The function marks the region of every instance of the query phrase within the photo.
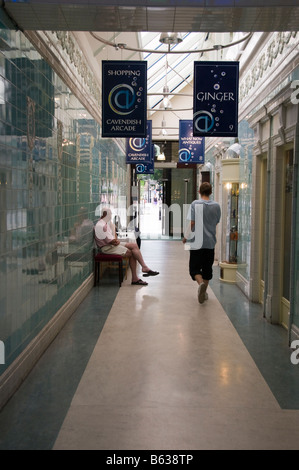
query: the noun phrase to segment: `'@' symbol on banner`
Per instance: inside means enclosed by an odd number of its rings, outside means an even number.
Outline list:
[[[136,166],[136,169],[137,173],[143,173],[145,170],[145,166],[142,164],[140,164]]]
[[[181,149],[179,152],[179,158],[181,162],[188,162],[191,158],[191,154],[189,150],[187,149]]]
[[[135,151],[142,151],[145,147],[146,143],[146,139],[144,138],[130,138],[129,143],[130,147]]]
[[[214,118],[210,112],[206,111],[198,111],[198,112],[194,114],[194,125],[197,131],[202,132],[207,132],[211,130],[214,124]]]
[[[132,109],[133,105],[135,104],[136,98],[134,90],[131,86],[125,84],[121,84],[116,86],[111,90],[109,94],[108,101],[110,107],[116,114],[125,115],[129,114],[133,112],[135,108]]]

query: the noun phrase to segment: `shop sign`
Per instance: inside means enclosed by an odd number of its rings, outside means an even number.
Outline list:
[[[189,163],[193,163],[204,164],[204,156],[205,146],[204,137],[194,137],[193,132],[193,120],[179,120],[179,162],[188,164]]]
[[[147,126],[147,61],[102,61],[102,68],[102,137],[142,137],[146,138]]]
[[[131,137],[126,139],[126,163],[129,164],[147,163],[151,163],[153,154],[152,149],[152,121],[147,121],[147,134],[145,138]]]
[[[217,61],[196,61],[194,64],[194,91],[193,114],[193,135],[205,137],[236,137],[238,134],[238,99],[239,77],[239,62]]]

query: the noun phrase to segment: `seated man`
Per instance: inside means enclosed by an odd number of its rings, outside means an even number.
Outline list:
[[[127,241],[120,242],[117,237],[114,225],[111,220],[112,215],[110,208],[103,208],[102,215],[95,227],[95,240],[102,253],[113,254],[117,254],[129,258],[129,262],[132,274],[132,285],[148,285],[148,283],[140,279],[137,275],[137,260],[142,268],[143,276],[145,277],[158,275],[159,273],[148,268],[144,261],[142,254],[136,242],[125,242]]]

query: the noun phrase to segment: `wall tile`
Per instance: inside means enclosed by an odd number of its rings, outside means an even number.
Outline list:
[[[125,156],[113,140],[100,139],[100,125],[84,110],[86,118],[82,119],[82,105],[23,35],[19,32],[2,29],[0,33],[15,51],[0,51],[0,300],[0,340],[5,342],[6,364],[0,366],[0,375],[53,316],[90,274],[92,270],[92,227],[96,220],[95,210],[102,200],[116,201],[122,190],[120,185],[114,185],[112,194],[108,192],[112,175],[112,160],[126,173]],[[62,143],[58,137],[58,119],[62,128]],[[80,225],[84,219],[87,233],[83,235]],[[106,156],[108,161],[106,174]],[[105,161],[104,172],[102,166]]]

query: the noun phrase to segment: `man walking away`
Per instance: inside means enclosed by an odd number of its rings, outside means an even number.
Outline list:
[[[192,202],[189,211],[187,218],[188,225],[182,242],[186,244],[188,240],[188,249],[190,250],[189,269],[191,278],[198,283],[198,300],[201,305],[208,297],[206,292],[209,282],[213,276],[213,266],[215,253],[216,237],[216,227],[220,220],[221,214],[220,205],[216,202],[209,199],[212,192],[212,187],[210,183],[205,182],[201,184],[199,191],[201,198]]]

